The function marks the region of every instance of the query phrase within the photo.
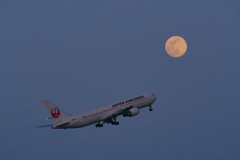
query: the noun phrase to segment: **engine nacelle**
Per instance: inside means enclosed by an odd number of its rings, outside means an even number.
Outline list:
[[[139,109],[137,108],[133,108],[128,111],[130,112],[127,112],[127,113],[122,116],[124,117],[131,117],[139,114]]]

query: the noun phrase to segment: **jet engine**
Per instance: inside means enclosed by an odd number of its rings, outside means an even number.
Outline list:
[[[137,108],[133,108],[131,109],[125,114],[123,114],[123,117],[131,117],[139,114],[139,109]]]

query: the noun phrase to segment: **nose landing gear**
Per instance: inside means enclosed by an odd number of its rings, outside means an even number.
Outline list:
[[[149,111],[153,111],[152,106],[151,104],[149,107]]]

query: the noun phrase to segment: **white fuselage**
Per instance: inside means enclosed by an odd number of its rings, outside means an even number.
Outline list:
[[[155,102],[157,98],[152,94],[142,94],[142,95],[131,98],[112,104],[104,106],[85,112],[74,116],[70,116],[63,119],[59,121],[59,122],[52,126],[53,129],[58,129],[63,128],[63,127],[56,127],[60,125],[58,124],[63,124],[67,122],[71,122],[69,124],[65,125],[64,126],[64,128],[76,128],[83,127],[102,121],[111,115],[130,106],[133,106],[133,108],[137,108],[140,109],[151,105]]]

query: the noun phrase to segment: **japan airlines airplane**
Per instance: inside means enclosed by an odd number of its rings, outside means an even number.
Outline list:
[[[121,116],[126,117],[131,117],[139,114],[139,109],[146,107],[150,107],[148,111],[152,111],[152,104],[156,101],[157,97],[153,94],[142,94],[144,95],[137,96],[129,99],[105,106],[100,107],[77,115],[72,116],[67,114],[61,110],[47,99],[43,100],[43,102],[50,114],[51,114],[52,118],[51,117],[48,119],[54,119],[55,123],[56,124],[52,125],[37,126],[36,128],[43,127],[49,127],[51,126],[52,129],[58,129],[77,128],[84,127],[96,123],[95,127],[103,127],[104,122],[105,123],[110,123],[113,125],[119,125],[119,122],[116,121],[117,116],[123,115]]]

